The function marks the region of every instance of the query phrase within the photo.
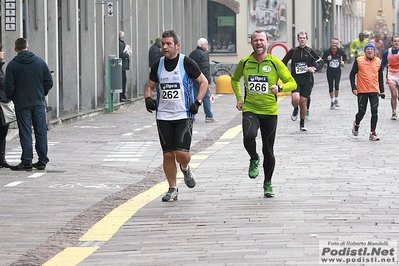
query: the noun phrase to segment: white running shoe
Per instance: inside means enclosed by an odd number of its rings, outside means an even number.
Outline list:
[[[380,139],[377,135],[375,131],[373,132],[371,132],[369,138],[369,140],[375,141],[379,141]]]
[[[291,119],[292,121],[296,121],[298,117],[298,110],[299,112],[298,108],[294,108],[293,112],[292,113]]]
[[[355,124],[355,121],[353,124],[352,133],[354,136],[358,136],[358,132],[359,134],[358,130],[360,126]]]

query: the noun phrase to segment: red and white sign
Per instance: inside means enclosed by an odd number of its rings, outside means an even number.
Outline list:
[[[288,50],[288,49],[284,44],[280,43],[272,43],[268,48],[268,52],[272,55],[280,59],[283,59],[286,54],[287,54]]]

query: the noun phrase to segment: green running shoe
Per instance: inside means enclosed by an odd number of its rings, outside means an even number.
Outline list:
[[[163,202],[167,202],[172,200],[174,201],[178,200],[178,189],[176,188],[169,188],[168,191],[162,199]]]
[[[259,174],[258,166],[259,164],[259,159],[255,160],[250,160],[249,171],[248,173],[249,177],[249,178],[253,179],[257,177]]]
[[[274,197],[274,196],[273,188],[271,182],[268,182],[264,184],[264,196],[265,198]]]

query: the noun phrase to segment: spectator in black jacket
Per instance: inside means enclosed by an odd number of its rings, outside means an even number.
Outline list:
[[[14,102],[15,107],[21,147],[22,148],[21,163],[11,167],[11,170],[16,170],[31,171],[33,167],[40,170],[44,170],[49,160],[47,155],[48,149],[46,119],[45,98],[53,85],[52,77],[49,69],[45,61],[29,51],[28,41],[24,38],[18,38],[15,42],[14,50],[18,53],[7,65],[4,85],[6,97]],[[32,164],[33,156],[32,131],[32,124],[35,134],[35,147],[38,157],[38,162]]]
[[[157,39],[156,37],[155,43],[150,47],[149,52],[149,66],[151,69],[151,67],[155,61],[162,57],[161,45],[161,41],[162,39],[158,37]]]
[[[2,124],[1,118],[0,120],[0,168],[8,168],[12,167],[7,162],[5,158],[6,140],[6,137],[8,132],[9,124]],[[9,102],[5,94],[4,87],[4,74],[3,67],[4,63],[3,61],[4,57],[4,53],[2,47],[2,43],[0,43],[0,101],[3,102]]]
[[[211,84],[210,66],[208,53],[207,52],[209,45],[207,39],[203,38],[199,38],[196,49],[191,52],[189,56],[191,58],[197,63],[201,71],[207,79],[209,84]],[[202,100],[205,114],[205,122],[209,123],[217,121],[214,117],[211,108],[210,98],[211,96],[209,85],[206,94]],[[198,93],[199,89],[199,84],[196,82],[194,82],[194,99]]]
[[[123,31],[119,31],[119,56],[122,60],[122,92],[120,95],[120,102],[127,102],[126,91],[126,82],[127,84],[126,70],[129,70],[130,57],[131,51],[130,45],[126,44],[125,45],[124,36],[125,36]]]

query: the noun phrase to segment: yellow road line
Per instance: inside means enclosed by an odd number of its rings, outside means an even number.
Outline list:
[[[98,222],[91,227],[79,240],[76,247],[68,247],[43,264],[43,266],[56,266],[60,265],[67,266],[74,266],[78,264],[88,257],[100,248],[101,244],[111,239],[115,234],[136,212],[149,203],[163,194],[168,188],[168,183],[165,181],[157,184],[151,188],[136,196],[114,209]],[[229,144],[231,140],[235,138],[241,131],[242,125],[237,126],[229,129],[221,136],[219,140],[205,150],[191,157],[197,162],[190,162],[190,167],[197,168],[208,158],[208,154],[212,154]],[[180,178],[184,176],[179,171],[176,177]],[[282,100],[280,96],[278,100]],[[87,246],[83,246],[86,242]],[[82,244],[82,246],[77,245]]]
[[[88,257],[98,249],[100,247],[67,247],[61,252],[45,263],[41,266],[74,266],[81,262]]]
[[[94,243],[103,241],[107,241],[118,231],[120,227],[140,209],[153,200],[161,195],[168,187],[168,183],[165,181],[157,184],[148,190],[134,197],[110,212],[102,219],[90,228],[79,240],[81,242],[90,241],[94,241]],[[81,262],[97,250],[101,246],[98,244],[91,247],[78,246],[74,247],[68,247],[43,264],[43,266],[55,266],[64,265],[62,266],[76,265]]]

